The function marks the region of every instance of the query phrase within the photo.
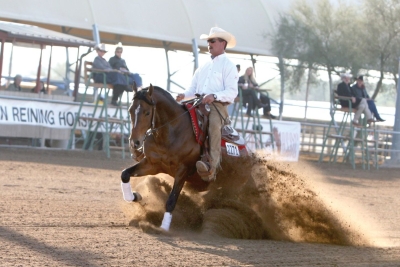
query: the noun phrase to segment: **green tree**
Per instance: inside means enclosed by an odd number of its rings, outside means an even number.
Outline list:
[[[382,83],[386,72],[397,73],[396,69],[398,68],[398,61],[400,37],[400,1],[396,0],[364,0],[362,4],[362,11],[361,15],[362,19],[362,25],[359,31],[359,36],[361,43],[359,47],[362,49],[366,62],[364,68],[378,70],[380,74],[379,80],[375,88],[372,98],[375,99],[382,87]]]
[[[329,85],[331,96],[333,95],[332,80],[332,73],[338,74],[345,69],[352,69],[357,68],[362,65],[357,58],[362,58],[357,56],[356,49],[353,44],[358,41],[354,34],[357,25],[359,24],[357,20],[357,10],[353,7],[343,4],[335,7],[329,0],[315,0],[311,2],[303,0],[296,1],[292,8],[286,16],[282,16],[278,24],[276,35],[273,39],[272,45],[274,50],[280,55],[285,58],[298,59],[301,65],[305,65],[308,68],[315,66],[322,66],[326,68],[329,76]]]

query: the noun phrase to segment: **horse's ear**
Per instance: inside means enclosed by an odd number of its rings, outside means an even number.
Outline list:
[[[149,96],[152,96],[153,90],[154,89],[152,85],[153,84],[150,84],[148,92]]]
[[[137,92],[137,86],[135,81],[134,80],[132,87],[134,93],[136,94]]]

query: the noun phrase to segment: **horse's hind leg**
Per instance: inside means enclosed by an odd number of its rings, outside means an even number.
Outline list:
[[[162,223],[160,227],[161,228],[167,231],[169,230],[172,218],[172,212],[174,209],[176,205],[179,196],[185,182],[185,178],[178,178],[180,179],[175,179],[175,181],[173,187],[166,203],[166,211],[164,215]]]

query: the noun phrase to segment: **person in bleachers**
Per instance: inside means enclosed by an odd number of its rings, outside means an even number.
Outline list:
[[[22,76],[20,75],[16,75],[14,78],[14,83],[10,84],[7,88],[6,90],[9,91],[21,91],[21,87],[20,84],[21,86]]]
[[[240,64],[237,64],[236,67],[239,74],[241,70],[241,68]]]
[[[125,60],[121,58],[123,51],[123,50],[122,46],[117,46],[115,50],[115,55],[109,59],[109,63],[113,69],[119,70],[124,73],[128,74],[135,82],[138,89],[141,89],[142,85],[142,79],[140,75],[136,73],[131,73],[128,68]]]
[[[268,118],[275,119],[276,117],[270,113],[271,109],[270,100],[268,96],[260,92],[260,100],[257,95],[257,90],[260,89],[255,79],[253,70],[252,66],[246,69],[246,70],[244,75],[240,77],[238,82],[239,88],[242,91],[243,103],[247,103],[247,109],[246,114],[251,117],[252,110],[255,110],[257,108],[263,108],[264,117]]]
[[[352,88],[356,97],[362,98],[366,99],[368,106],[371,112],[373,113],[376,120],[381,122],[385,121],[385,120],[381,118],[377,110],[377,108],[373,99],[370,98],[366,90],[365,85],[363,80],[363,76],[362,75],[357,78],[356,83]]]
[[[105,70],[106,78],[106,83],[113,85],[113,91],[111,104],[115,106],[119,106],[118,99],[122,94],[124,90],[129,90],[128,87],[133,84],[133,78],[129,76],[124,75],[120,70],[114,70],[111,66],[107,60],[105,60],[103,56],[107,53],[106,49],[105,44],[100,44],[95,47],[98,56],[94,59],[93,64],[93,69]],[[103,83],[103,73],[94,73],[93,77],[96,83]]]
[[[338,84],[337,88],[337,92],[338,96],[351,97],[352,107],[356,109],[352,122],[354,126],[360,127],[359,119],[362,113],[366,116],[368,123],[373,122],[371,111],[369,110],[367,102],[365,98],[357,97],[350,86],[350,82],[351,74],[347,73],[342,73],[341,76],[342,82]],[[340,99],[340,103],[342,107],[348,108],[349,104],[348,100],[344,100]]]
[[[44,82],[42,81],[40,81],[40,88],[39,93],[47,94],[47,92],[45,88]],[[31,92],[35,92],[36,86],[32,88],[31,91]]]

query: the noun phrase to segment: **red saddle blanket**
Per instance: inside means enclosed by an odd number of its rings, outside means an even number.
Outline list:
[[[241,156],[246,155],[248,154],[246,146],[243,140],[242,139],[238,142],[233,141],[228,139],[226,139],[222,135],[221,142],[221,147],[228,155],[233,156]],[[197,141],[202,147],[204,143],[200,141],[200,136],[204,134],[204,133],[199,124],[199,122],[195,108],[192,108],[193,104],[194,103],[185,103],[184,105],[189,112],[192,124],[192,127]]]

